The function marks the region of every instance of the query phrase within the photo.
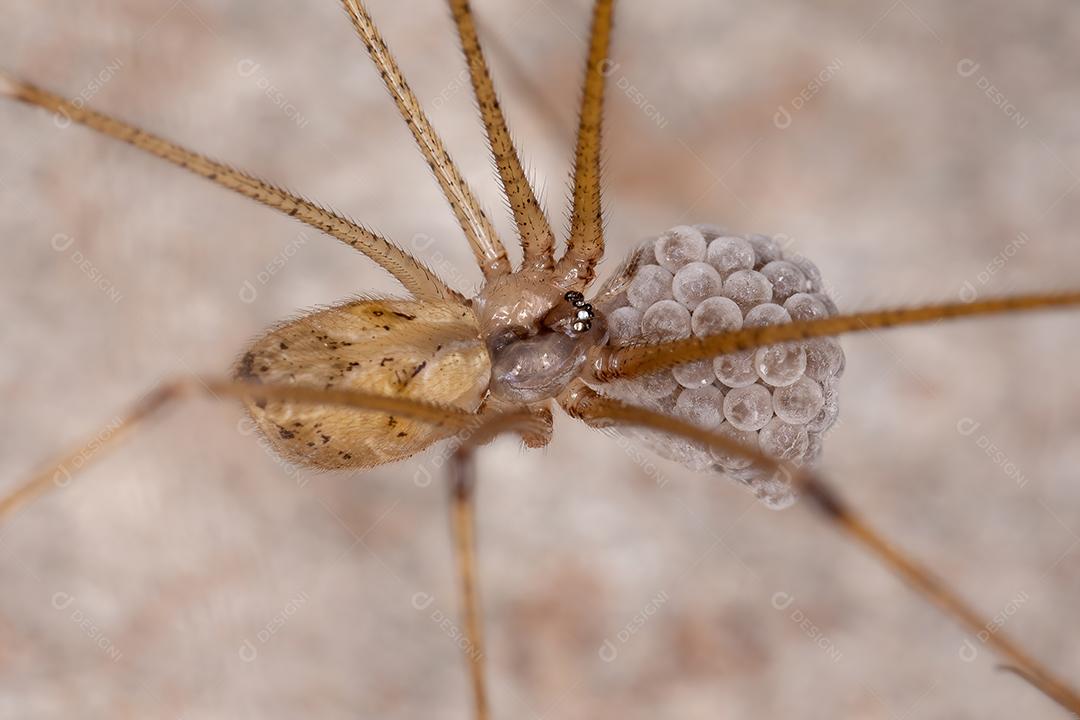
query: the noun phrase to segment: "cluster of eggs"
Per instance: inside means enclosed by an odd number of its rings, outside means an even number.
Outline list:
[[[628,286],[605,307],[612,346],[655,343],[833,315],[838,311],[824,291],[819,268],[802,256],[786,254],[778,241],[765,235],[734,236],[713,225],[675,226],[638,249],[640,263]],[[838,419],[837,381],[844,369],[844,354],[836,339],[826,337],[771,346],[681,365],[648,376],[614,382],[597,389],[601,392],[640,406],[676,416],[797,465],[814,462],[821,452],[822,436]],[[785,507],[795,500],[789,480],[740,456],[720,452],[693,442],[651,432],[634,432],[657,453],[697,470],[716,469],[741,482],[771,507]]]

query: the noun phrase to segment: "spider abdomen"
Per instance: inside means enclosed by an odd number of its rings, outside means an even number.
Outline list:
[[[491,365],[472,309],[455,303],[433,303],[399,300],[358,300],[305,315],[271,330],[253,344],[236,366],[235,376],[244,381],[354,390],[425,401],[476,412],[487,390]],[[452,434],[453,430],[382,413],[333,406],[279,402],[248,402],[249,413],[275,450],[294,463],[322,468],[365,468],[403,459]]]
[[[640,263],[625,291],[608,308],[609,342],[616,345],[662,342],[832,315],[837,309],[824,290],[817,266],[801,256],[786,254],[778,241],[763,235],[733,236],[712,225],[677,226],[638,249]],[[614,382],[599,388],[602,393],[680,417],[796,465],[815,461],[821,451],[821,438],[838,417],[836,383],[843,370],[844,354],[833,338],[818,338],[804,342],[778,345],[686,364],[648,376]],[[649,432],[636,433],[659,454],[698,470],[716,469],[749,486],[766,504],[782,508],[794,499],[786,478],[753,465],[743,457],[714,451],[695,443]]]

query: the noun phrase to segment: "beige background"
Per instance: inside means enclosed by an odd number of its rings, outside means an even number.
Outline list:
[[[606,138],[610,267],[636,241],[683,221],[717,221],[739,231],[782,233],[821,266],[841,308],[956,298],[966,282],[982,294],[1080,285],[1080,54],[1080,8],[1065,0],[1026,3],[901,0],[741,3],[676,0],[620,3]],[[436,452],[368,474],[314,474],[281,467],[242,427],[238,408],[198,401],[176,410],[69,487],[28,508],[0,530],[0,718],[468,717],[464,670],[441,614],[456,617],[444,505]],[[772,513],[724,478],[695,475],[560,417],[549,449],[528,454],[506,439],[483,453],[480,534],[493,701],[496,718],[997,718],[1062,716],[979,648],[972,663],[960,659],[965,635],[802,507]],[[61,128],[42,112],[0,103],[0,233],[3,237],[0,488],[10,488],[48,454],[85,436],[161,379],[186,372],[221,373],[259,330],[303,308],[394,285],[361,256],[276,214],[79,128]],[[905,330],[848,339],[841,421],[827,442],[823,468],[857,507],[943,574],[1049,665],[1080,685],[1080,476],[1077,314],[1057,313]],[[337,3],[240,0],[3,0],[1,66],[308,194],[415,248],[460,290],[474,290],[479,278],[463,239]],[[491,57],[514,131],[560,225],[588,11],[585,0],[476,1],[486,36],[505,48]],[[437,0],[372,2],[372,11],[449,146],[509,237],[446,8]],[[773,124],[780,106],[791,113],[788,128]],[[956,430],[964,418],[981,424],[968,436]],[[413,607],[417,592],[434,597],[423,611]],[[605,639],[616,649],[613,662],[600,658]]]

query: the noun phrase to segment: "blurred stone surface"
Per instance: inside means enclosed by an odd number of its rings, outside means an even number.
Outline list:
[[[1071,2],[712,2],[621,3],[604,142],[610,262],[672,225],[712,221],[738,232],[781,234],[819,265],[841,310],[1072,285],[1080,278],[1080,55],[1080,8]],[[443,617],[457,617],[453,579],[438,451],[365,474],[317,474],[283,468],[246,430],[237,406],[196,401],[169,414],[70,486],[28,508],[0,531],[0,717],[296,717],[469,718],[465,670]],[[976,640],[973,661],[961,631],[801,507],[773,513],[728,481],[690,471],[561,418],[551,448],[531,453],[504,439],[482,453],[480,543],[495,717],[874,718],[1049,716],[1056,709],[996,663]],[[393,283],[358,254],[251,203],[80,128],[63,128],[41,112],[0,103],[0,181],[3,431],[0,435],[0,489],[11,487],[47,455],[96,430],[163,377],[224,371],[253,335],[299,310],[357,294],[394,292]],[[1080,683],[1074,611],[1080,601],[1080,460],[1076,312],[902,330],[847,339],[844,414],[827,439],[822,468],[880,527],[943,575],[1051,667]],[[241,0],[6,0],[0,66],[300,191],[356,217],[414,250],[461,291],[474,289],[480,276],[428,171],[337,4]],[[560,226],[589,8],[584,0],[476,1],[484,37],[500,39],[491,60],[515,136]],[[371,10],[447,143],[504,232],[511,236],[444,4],[373,0]]]

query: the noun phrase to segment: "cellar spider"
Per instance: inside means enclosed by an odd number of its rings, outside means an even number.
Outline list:
[[[130,411],[127,428],[181,397],[201,393],[244,400],[277,447],[296,461],[322,467],[365,467],[403,458],[434,442],[467,431],[469,439],[455,456],[451,474],[453,522],[466,625],[473,647],[481,646],[472,539],[471,447],[498,432],[518,432],[532,448],[547,443],[552,399],[570,415],[594,425],[614,423],[646,426],[752,456],[763,465],[773,461],[682,421],[604,398],[591,390],[617,378],[632,378],[684,362],[780,342],[972,315],[1041,309],[1078,303],[1078,293],[1041,294],[847,315],[652,346],[617,349],[602,345],[602,315],[576,329],[576,295],[589,289],[603,248],[599,187],[600,125],[612,3],[596,3],[574,169],[574,206],[567,253],[555,261],[553,235],[521,168],[494,95],[466,3],[452,3],[490,143],[523,246],[524,264],[513,274],[496,234],[425,118],[360,3],[344,4],[441,185],[485,274],[485,288],[470,303],[406,253],[377,236],[313,204],[23,82],[6,79],[3,94],[44,108],[154,153],[233,190],[282,211],[361,250],[399,280],[414,301],[370,301],[353,305],[365,329],[405,335],[410,322],[448,325],[448,337],[462,345],[445,354],[432,328],[418,334],[416,357],[393,369],[393,378],[411,374],[408,394],[378,385],[379,392],[362,392],[377,384],[379,369],[342,388],[343,373],[317,385],[181,379],[165,385]],[[990,622],[963,603],[959,597],[881,538],[814,473],[790,470],[810,508],[861,543],[975,633]],[[566,347],[573,370],[521,384],[513,372],[499,372],[499,362],[511,350],[529,343]],[[259,381],[285,359],[266,357],[271,337],[283,354],[290,347],[284,331],[309,332],[328,351],[341,351],[340,327],[324,328],[315,336],[310,315],[262,340],[262,354],[246,352],[236,367],[239,381]],[[1008,664],[1073,713],[1079,708],[1074,691],[1018,648],[1003,632],[988,638]],[[2,503],[4,515],[51,486],[67,465],[65,459],[52,463]],[[265,419],[301,408],[325,420],[310,419],[311,431],[333,429],[330,440]],[[469,662],[477,716],[487,716],[482,665],[473,653]],[[327,358],[318,356],[286,368],[310,367]],[[65,457],[87,456],[82,445]],[[392,435],[380,429],[394,419]],[[362,416],[346,409],[380,412]],[[109,436],[109,445],[123,435],[118,431]]]

